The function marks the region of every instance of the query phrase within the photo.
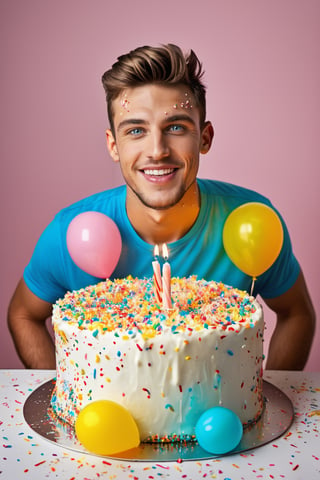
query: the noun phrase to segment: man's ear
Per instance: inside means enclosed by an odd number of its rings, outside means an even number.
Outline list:
[[[202,154],[206,154],[210,149],[213,140],[214,134],[214,130],[212,125],[210,121],[206,121],[205,124],[201,134],[201,138],[200,153]]]
[[[114,162],[119,162],[119,156],[115,138],[111,130],[109,129],[106,130],[106,135],[107,147],[110,154]]]

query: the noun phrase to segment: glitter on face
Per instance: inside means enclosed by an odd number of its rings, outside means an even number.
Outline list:
[[[185,95],[186,99],[182,101],[180,101],[174,104],[173,107],[175,109],[179,108],[178,107],[186,109],[192,109],[193,107],[193,106],[189,98],[186,97],[188,97],[188,93],[186,91]]]
[[[129,107],[130,101],[128,100],[126,96],[122,99],[121,99],[120,103],[122,108],[127,112],[131,111],[129,109]]]

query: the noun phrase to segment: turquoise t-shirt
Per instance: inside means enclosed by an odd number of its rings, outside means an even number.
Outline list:
[[[122,249],[119,261],[110,278],[122,278],[130,274],[141,278],[152,276],[153,245],[147,243],[139,237],[133,228],[126,214],[126,186],[120,186],[88,197],[60,211],[42,234],[36,246],[31,259],[24,272],[24,280],[32,292],[41,299],[53,303],[69,290],[75,290],[101,281],[101,279],[90,275],[78,268],[69,255],[66,242],[67,229],[72,219],[79,214],[86,211],[99,211],[110,217],[118,226],[122,239]],[[187,234],[177,241],[169,244],[171,270],[173,276],[181,277],[193,275],[209,280],[221,281],[231,286],[250,291],[252,278],[241,272],[231,261],[225,252],[222,241],[223,226],[228,215],[240,205],[249,202],[259,202],[272,206],[268,199],[253,191],[227,183],[211,180],[198,179],[201,196],[201,207],[197,220]],[[254,294],[266,298],[274,298],[287,291],[294,283],[300,271],[299,265],[292,251],[291,243],[286,226],[282,220],[284,232],[284,240],[281,252],[275,263],[256,280]]]

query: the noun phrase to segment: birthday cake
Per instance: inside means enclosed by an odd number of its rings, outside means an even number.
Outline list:
[[[56,356],[56,382],[51,401],[53,412],[61,419],[73,426],[81,409],[93,401],[106,399],[115,401],[127,408],[137,423],[142,441],[178,441],[194,439],[196,423],[202,413],[213,406],[221,405],[234,411],[245,425],[255,421],[261,414],[263,407],[262,382],[263,340],[264,324],[261,306],[245,292],[212,281],[198,280],[194,277],[184,278],[172,278],[171,285],[172,308],[164,309],[155,296],[152,279],[128,278],[103,282],[68,294],[54,305],[52,318],[55,334]]]

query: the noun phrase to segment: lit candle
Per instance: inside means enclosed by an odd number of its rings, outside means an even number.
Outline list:
[[[162,303],[162,280],[161,273],[160,264],[158,260],[159,254],[159,249],[158,245],[155,245],[154,250],[154,256],[155,260],[152,263],[154,275],[153,277],[154,279],[154,292],[158,303]]]
[[[172,307],[171,292],[171,269],[170,265],[168,261],[168,255],[169,257],[167,246],[166,244],[163,244],[162,251],[165,262],[163,265],[162,275],[163,293],[163,308],[166,309],[171,309]]]

